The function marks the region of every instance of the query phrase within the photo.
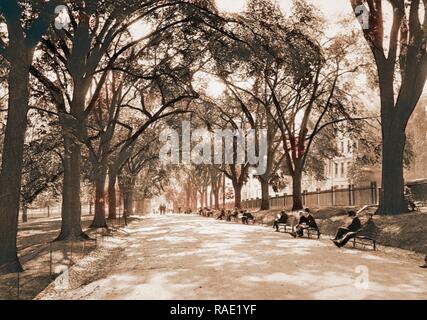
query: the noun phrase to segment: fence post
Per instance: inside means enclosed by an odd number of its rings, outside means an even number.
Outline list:
[[[50,276],[52,276],[52,243],[51,241],[49,246],[50,254],[50,269],[49,267],[50,272]]]
[[[376,203],[374,203],[379,205],[381,201],[383,193],[383,191],[381,187],[379,188],[375,188]]]
[[[331,188],[331,194],[332,206],[335,206],[336,201],[335,197],[336,199],[335,194],[335,188],[333,185]]]
[[[320,207],[320,188],[316,188],[317,196],[317,206]]]
[[[73,247],[74,241],[72,238],[71,242],[70,257],[70,261],[69,263],[71,267],[72,264],[73,249]]]
[[[284,208],[286,208],[287,204],[287,193],[284,193]]]
[[[377,199],[378,201],[377,194],[377,187],[376,182],[371,182],[371,204],[376,204],[378,203]],[[381,193],[381,188],[380,191]]]
[[[352,206],[352,186],[350,183],[348,186],[348,194],[349,206]]]
[[[307,206],[304,204],[306,203],[305,198],[305,190],[303,190],[302,193],[302,201],[303,207]]]
[[[20,300],[20,273],[18,270],[17,277],[17,299]]]

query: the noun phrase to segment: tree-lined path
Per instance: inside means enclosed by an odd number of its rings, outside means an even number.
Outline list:
[[[355,250],[349,248],[339,249],[332,245],[326,237],[322,240],[296,239],[282,233],[274,233],[270,228],[222,222],[195,216],[168,215],[170,216],[152,216],[133,223],[127,230],[130,236],[120,256],[110,259],[112,266],[106,276],[75,290],[64,291],[53,298],[82,299],[427,299],[427,273],[417,267],[417,263],[401,252],[384,252],[383,248],[376,252]],[[360,280],[367,270],[369,281],[367,289]]]

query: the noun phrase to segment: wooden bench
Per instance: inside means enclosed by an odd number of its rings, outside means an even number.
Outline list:
[[[281,228],[283,228],[283,232],[286,233],[290,233],[294,232],[294,226],[287,223],[278,223],[278,226],[279,232]]]
[[[254,224],[255,222],[255,217],[251,218],[248,218],[248,224]],[[244,215],[240,214],[239,213],[238,220],[242,221],[243,216]]]
[[[227,215],[226,221],[233,222],[239,222],[239,215],[232,214],[228,216]]]
[[[319,229],[318,228],[313,228],[311,227],[303,229],[305,235],[306,234],[309,239],[311,239],[312,235],[317,236],[317,239],[319,239],[321,234]],[[285,223],[278,223],[279,232],[282,227],[284,233],[290,233],[295,232],[294,227],[294,225],[292,225]]]
[[[303,230],[305,234],[306,231],[307,235],[307,236],[310,240],[311,238],[312,234],[313,235],[317,236],[317,239],[320,239],[320,234],[321,236],[320,230],[318,228],[314,228],[310,227],[308,228],[304,228]]]
[[[356,248],[356,245],[361,245],[364,247],[363,248],[367,246],[372,246],[372,247],[375,252],[376,248],[376,244],[378,233],[378,229],[374,231],[368,232],[364,232],[360,235],[356,233],[356,235],[353,239],[353,247]]]

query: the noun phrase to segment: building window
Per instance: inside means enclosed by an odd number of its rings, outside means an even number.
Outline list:
[[[341,176],[344,177],[345,175],[345,164],[343,163],[341,163]]]
[[[347,152],[350,153],[351,153],[352,149],[351,151],[351,141],[348,141],[347,148]]]
[[[344,141],[342,141],[341,144],[341,152],[344,153]]]
[[[335,177],[338,177],[339,166],[338,163],[335,163]]]

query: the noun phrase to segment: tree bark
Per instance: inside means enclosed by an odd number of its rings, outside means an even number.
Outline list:
[[[136,181],[136,177],[131,177],[129,178],[124,178],[121,183],[119,180],[119,185],[121,189],[121,192],[123,196],[123,205],[124,209],[123,213],[123,217],[128,217],[133,213],[134,191]]]
[[[83,231],[81,227],[80,177],[80,145],[74,142],[72,137],[65,133],[64,136],[64,141],[65,153],[63,159],[64,172],[62,198],[61,219],[61,230],[59,235],[55,241],[83,239],[90,239]],[[67,130],[64,126],[62,130]]]
[[[22,222],[24,223],[28,222],[28,207],[24,205],[22,208],[23,213],[22,216]]]
[[[25,136],[29,97],[29,57],[15,52],[11,53],[17,57],[16,61],[11,62],[8,81],[9,95],[7,119],[2,152],[2,164],[0,178],[0,273],[5,273],[22,271],[22,267],[17,256],[17,252],[16,241],[20,203],[21,175],[22,171],[23,151]]]
[[[302,198],[302,174],[301,170],[296,169],[294,174],[293,177],[293,205],[292,210],[294,211],[303,209]]]
[[[95,177],[95,214],[94,219],[90,227],[93,228],[107,228],[107,225],[105,217],[105,185],[107,169],[105,164],[100,164],[96,170]]]
[[[408,205],[404,197],[403,157],[406,140],[405,130],[397,126],[389,125],[391,126],[383,125],[383,141],[382,164],[382,191],[380,197],[380,201],[379,214],[388,215],[400,214],[408,211]]]
[[[81,199],[80,195],[81,159],[81,145],[78,138],[83,136],[85,121],[84,111],[85,99],[88,89],[88,81],[77,77],[74,81],[81,81],[74,84],[74,90],[70,110],[70,115],[60,113],[60,121],[63,132],[65,153],[64,158],[64,174],[62,212],[62,222],[60,234],[56,240],[65,240],[88,239],[89,237],[82,231],[81,224]]]
[[[269,184],[268,180],[267,180],[262,177],[260,177],[261,189],[262,194],[261,201],[261,205],[260,210],[268,210],[270,209],[269,192]]]
[[[193,188],[193,192],[192,203],[193,201],[192,207],[191,209],[195,211],[197,211],[198,206],[196,205],[198,204],[197,200],[197,196],[198,192],[196,188]]]
[[[236,183],[238,184],[233,184],[234,192],[234,199],[235,199],[234,203],[234,207],[240,209],[241,207],[241,194],[242,186],[244,185]]]
[[[110,168],[109,172],[108,193],[108,200],[109,206],[108,213],[109,211],[108,218],[109,219],[116,219],[117,217],[117,212],[116,208],[117,204],[116,197],[116,183],[117,177],[116,172]]]
[[[127,191],[123,193],[124,209],[123,216],[125,217],[129,217],[133,211],[133,188],[129,188],[129,190],[125,190]]]
[[[220,209],[219,196],[219,189],[218,187],[215,191],[214,189],[214,208],[215,210],[219,210]]]

